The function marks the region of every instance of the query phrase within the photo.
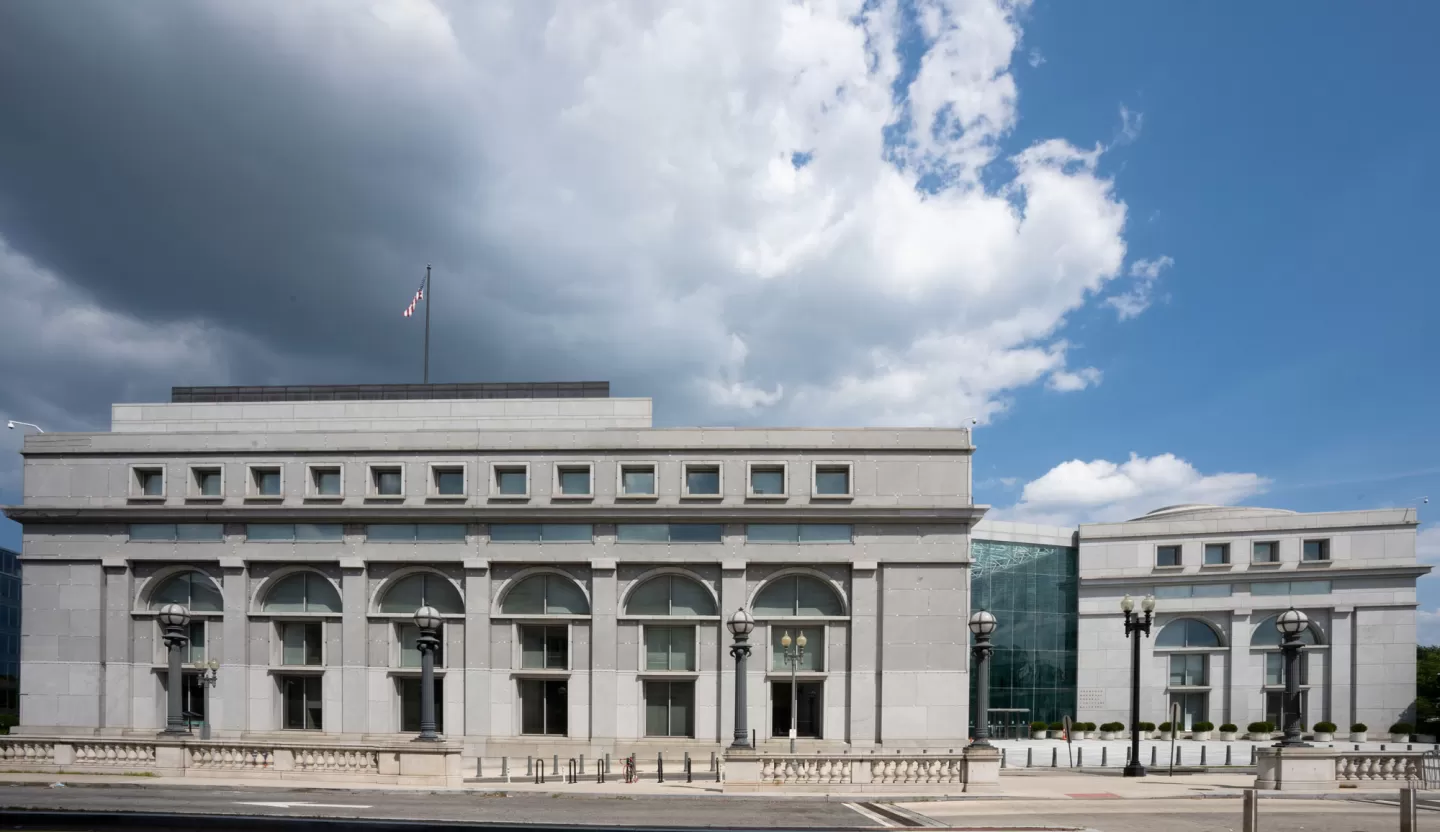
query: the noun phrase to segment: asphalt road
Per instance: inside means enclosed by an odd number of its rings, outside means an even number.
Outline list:
[[[566,795],[562,793],[493,795],[482,793],[352,791],[209,787],[126,786],[108,785],[53,789],[43,786],[2,786],[0,794],[0,828],[6,827],[4,809],[46,809],[95,812],[107,811],[375,819],[421,821],[671,827],[688,826],[771,828],[842,828],[873,827],[878,824],[840,803],[816,799],[783,799],[689,795],[636,797]]]

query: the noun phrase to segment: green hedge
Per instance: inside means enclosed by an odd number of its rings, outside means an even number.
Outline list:
[[[1234,733],[1238,731],[1238,727],[1234,724],[1230,723],[1225,723],[1220,726],[1219,731],[1226,733]]]
[[[1414,727],[1412,724],[1404,722],[1398,722],[1390,727],[1390,733],[1397,734],[1409,735],[1414,733]]]
[[[1350,726],[1350,731],[1353,733],[1363,733],[1368,731],[1368,726],[1362,723],[1355,723]]]
[[[1315,723],[1314,731],[1320,733],[1329,733],[1333,734],[1337,729],[1337,726],[1333,723],[1325,721]]]
[[[1214,727],[1213,723],[1206,721],[1201,721],[1194,724],[1193,730],[1197,732],[1206,732],[1213,731]]]
[[[1253,722],[1248,725],[1247,732],[1254,734],[1259,734],[1274,733],[1275,727],[1273,723],[1265,721]]]

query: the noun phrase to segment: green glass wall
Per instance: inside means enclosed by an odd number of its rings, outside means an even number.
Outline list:
[[[1076,698],[1078,609],[1078,550],[1073,547],[972,540],[971,609],[987,609],[998,618],[990,664],[990,703],[993,727],[1006,718],[994,709],[1024,709],[1009,715],[1009,722],[1028,726],[1031,721],[1059,722],[1065,715],[1076,719]],[[975,713],[973,662],[972,656],[971,715]]]

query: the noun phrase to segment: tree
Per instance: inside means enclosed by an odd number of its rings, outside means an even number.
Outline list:
[[[1416,720],[1418,732],[1434,736],[1440,734],[1440,646],[1417,646],[1417,683]]]

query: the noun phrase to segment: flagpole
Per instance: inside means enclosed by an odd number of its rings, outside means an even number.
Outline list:
[[[424,297],[426,309],[425,324],[424,349],[423,382],[428,385],[429,352],[430,338],[430,318],[431,296],[433,290],[430,277],[431,267],[427,263],[427,270],[425,282],[426,289]]]

